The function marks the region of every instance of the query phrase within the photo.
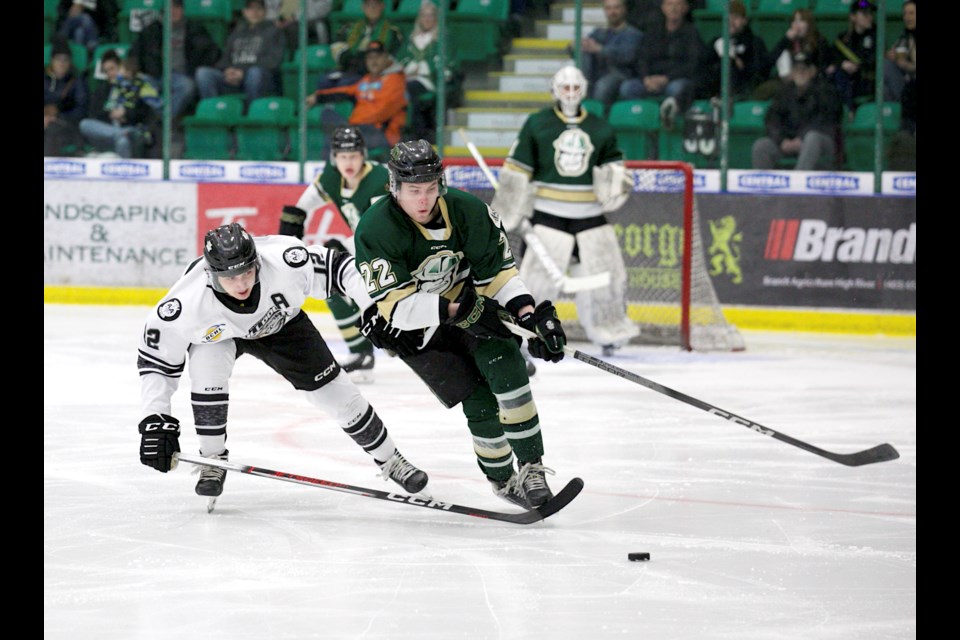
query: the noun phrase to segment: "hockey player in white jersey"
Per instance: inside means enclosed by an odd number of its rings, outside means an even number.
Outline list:
[[[321,335],[301,307],[308,297],[326,299],[333,295],[348,295],[363,309],[373,304],[349,254],[320,246],[305,246],[301,240],[287,236],[252,237],[236,222],[210,231],[205,235],[203,257],[197,258],[148,316],[139,344],[138,366],[141,382],[140,462],[163,473],[171,469],[173,454],[179,451],[180,422],[171,415],[171,399],[189,359],[192,409],[202,457],[226,459],[229,380],[237,357],[248,353],[267,364],[306,396],[309,402],[326,410],[342,429],[376,461],[384,478],[391,478],[410,494],[423,490],[429,480],[427,474],[410,464],[397,449],[379,416],[338,364]],[[203,465],[195,493],[213,498],[222,493],[226,470]]]

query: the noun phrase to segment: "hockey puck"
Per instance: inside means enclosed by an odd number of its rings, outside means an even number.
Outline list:
[[[650,560],[650,554],[647,552],[637,552],[633,553],[628,553],[628,559],[631,561],[646,561]]]

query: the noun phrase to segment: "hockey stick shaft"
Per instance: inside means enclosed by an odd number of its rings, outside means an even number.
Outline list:
[[[250,475],[278,480],[406,505],[426,508],[480,518],[520,524],[531,524],[540,521],[558,511],[576,496],[583,487],[583,481],[575,477],[556,497],[539,508],[521,513],[503,513],[438,501],[431,499],[366,488],[357,486],[228,461],[203,457],[180,452],[174,454],[173,469],[180,461],[201,466],[211,466]]]
[[[566,276],[556,263],[538,235],[534,231],[529,221],[525,217],[519,228],[523,238],[527,245],[534,253],[551,278],[563,291],[568,293],[604,287],[610,285],[611,277],[609,271],[591,275],[574,278]],[[459,128],[458,132],[483,173],[492,187],[496,190],[498,186],[497,180],[476,146],[468,137],[464,128]]]
[[[566,345],[563,351],[576,359],[662,394],[685,403],[742,426],[762,435],[768,436],[822,457],[847,466],[857,466],[893,460],[900,457],[898,451],[890,444],[884,443],[862,451],[846,454],[828,451],[774,430],[748,419],[660,384],[595,357],[583,353]],[[509,321],[503,322],[511,332],[523,338],[537,338],[536,334]]]

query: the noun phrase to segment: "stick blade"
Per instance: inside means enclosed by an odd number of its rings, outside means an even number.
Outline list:
[[[894,460],[900,457],[899,452],[891,445],[887,443],[883,443],[872,448],[852,454],[840,456],[838,461],[849,466],[860,466]]]
[[[539,514],[540,518],[544,519],[558,512],[570,503],[573,499],[577,497],[584,487],[584,483],[581,478],[575,477],[567,483],[563,489],[550,500],[536,509],[535,512]]]

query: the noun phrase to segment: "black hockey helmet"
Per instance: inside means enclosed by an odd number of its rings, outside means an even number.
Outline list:
[[[259,270],[260,262],[253,239],[245,229],[238,223],[230,223],[209,231],[205,234],[204,245],[204,255],[207,265],[207,270],[211,276],[211,281],[215,289],[223,291],[217,277],[234,277],[255,268]]]
[[[365,141],[359,129],[354,126],[337,126],[331,137],[331,151],[330,160],[333,161],[336,153],[354,151],[363,153],[365,160],[367,157],[367,150]]]
[[[390,190],[394,197],[399,193],[400,184],[404,182],[413,183],[424,183],[437,180],[441,196],[446,190],[443,165],[439,156],[430,143],[425,140],[400,142],[392,148],[388,165],[390,176]]]

